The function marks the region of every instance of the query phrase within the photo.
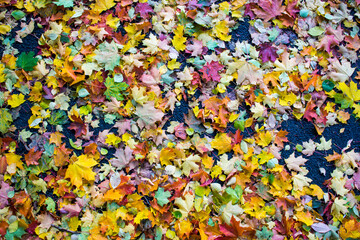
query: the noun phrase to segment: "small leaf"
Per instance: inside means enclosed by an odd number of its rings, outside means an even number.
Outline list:
[[[317,26],[312,28],[307,32],[312,36],[315,37],[321,35],[325,30],[321,27]]]
[[[164,189],[160,187],[159,188],[157,192],[156,191],[155,198],[157,199],[157,203],[161,206],[163,206],[168,203],[169,203],[169,200],[168,199],[171,195],[172,194],[168,191],[164,191]]]

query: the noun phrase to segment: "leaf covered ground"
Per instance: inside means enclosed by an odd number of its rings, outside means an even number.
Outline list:
[[[282,0],[185,1],[165,0],[161,1],[99,0],[82,1],[66,0],[1,0],[0,5],[0,36],[1,40],[0,89],[0,239],[97,239],[208,239],[212,240],[241,239],[360,239],[360,155],[359,151],[360,141],[360,95],[358,70],[360,1]]]

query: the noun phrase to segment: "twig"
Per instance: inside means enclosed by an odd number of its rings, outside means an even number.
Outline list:
[[[51,224],[51,227],[53,227],[61,231],[63,231],[73,234],[81,234],[82,232],[77,231],[73,231],[60,227],[53,224]]]

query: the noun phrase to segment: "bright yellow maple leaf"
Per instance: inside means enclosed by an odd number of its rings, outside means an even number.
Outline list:
[[[225,41],[230,41],[231,39],[231,35],[229,35],[229,29],[225,20],[221,21],[220,21],[215,25],[214,30],[214,32],[219,39]]]
[[[115,135],[114,133],[109,133],[111,134],[108,134],[106,139],[105,142],[105,143],[110,145],[112,146],[116,146],[121,142],[121,138],[120,137]]]
[[[350,84],[350,86],[347,86],[344,82],[340,82],[338,88],[339,89],[344,93],[352,100],[355,102],[358,101],[360,101],[360,90],[358,90],[357,85],[355,82],[351,81]]]
[[[256,138],[256,143],[260,146],[264,147],[268,146],[271,142],[272,140],[272,136],[271,132],[267,131],[261,131],[263,132],[259,132]]]
[[[15,108],[19,106],[23,103],[25,102],[24,95],[20,93],[21,94],[15,94],[11,95],[11,96],[8,100],[8,104],[13,108]]]
[[[115,4],[114,0],[97,0],[94,7],[92,8],[94,9],[100,13],[113,7],[116,3]]]
[[[65,177],[66,178],[70,178],[71,183],[77,187],[78,189],[83,183],[83,179],[88,180],[86,181],[91,181],[95,180],[96,173],[92,171],[92,167],[98,164],[93,158],[89,157],[86,155],[80,155],[77,161],[70,165],[69,166],[66,172]]]
[[[298,221],[305,223],[307,226],[311,226],[314,222],[312,218],[312,216],[310,212],[309,211],[305,212],[301,211],[299,213],[298,211],[295,215]]]
[[[174,47],[177,51],[181,51],[185,50],[186,46],[185,44],[186,40],[187,39],[183,36],[184,32],[184,27],[182,25],[178,25],[178,26],[174,31],[174,37],[172,41],[172,43]]]
[[[220,133],[215,136],[211,143],[211,147],[216,149],[220,152],[218,153],[221,154],[231,151],[232,147],[231,142],[231,138],[225,133]]]

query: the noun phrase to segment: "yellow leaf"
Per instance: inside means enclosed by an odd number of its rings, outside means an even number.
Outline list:
[[[5,34],[9,32],[10,32],[11,28],[9,25],[7,25],[1,24],[0,27],[0,34]]]
[[[106,24],[112,28],[115,29],[117,29],[120,23],[120,19],[116,17],[112,17],[114,16],[111,14],[109,14],[106,19]]]
[[[265,132],[259,132],[256,138],[256,143],[260,146],[264,147],[268,146],[271,142],[272,140],[272,136],[271,132],[267,131]]]
[[[202,158],[202,162],[205,168],[209,169],[213,166],[213,162],[214,162],[212,158],[207,155],[206,155]]]
[[[360,232],[359,230],[360,226],[360,222],[358,222],[354,219],[352,219],[348,221],[341,225],[339,232],[341,237],[341,239],[349,239],[347,238],[355,239],[359,239],[360,237]]]
[[[184,27],[182,25],[178,25],[178,26],[174,31],[174,37],[172,41],[174,47],[177,51],[181,51],[185,50],[186,47],[185,43],[187,38],[183,37],[184,31]]]
[[[23,162],[21,160],[21,156],[19,155],[14,154],[16,153],[7,153],[5,154],[6,160],[8,165],[10,165],[14,163],[16,164],[16,165],[19,169],[23,169]]]
[[[231,142],[231,138],[225,133],[218,133],[212,141],[211,144],[211,146],[219,151],[219,155],[227,152],[231,151],[232,147]]]
[[[310,212],[308,210],[306,213],[302,211],[297,213],[296,214],[297,220],[302,222],[306,224],[307,226],[311,226],[313,223],[312,216]]]
[[[324,193],[322,189],[317,185],[315,184],[311,184],[309,188],[312,190],[310,194],[311,195],[316,196],[320,201],[323,197]]]
[[[360,90],[358,90],[357,85],[355,82],[351,81],[350,83],[350,87],[345,84],[344,82],[340,82],[338,88],[344,93],[352,100],[355,102],[360,100]]]
[[[103,199],[105,201],[121,201],[123,199],[124,195],[125,194],[123,194],[117,189],[110,189],[104,194]]]
[[[77,161],[70,165],[69,166],[66,172],[65,178],[70,178],[71,183],[77,187],[78,189],[83,183],[83,179],[88,180],[86,181],[91,181],[95,180],[96,173],[92,171],[92,167],[96,165],[97,165],[97,163],[93,158],[89,157],[86,155],[80,155]]]
[[[214,32],[219,39],[224,41],[228,41],[231,40],[231,35],[229,35],[229,29],[225,20],[221,21],[220,21],[215,25],[214,30]]]
[[[74,217],[70,218],[68,225],[70,230],[73,231],[75,231],[79,228],[77,227],[81,224],[81,220],[80,222],[77,216]]]
[[[115,4],[114,0],[97,0],[94,7],[92,8],[94,9],[100,13],[113,7],[116,3]]]
[[[25,102],[24,97],[24,95],[20,93],[21,94],[15,94],[11,95],[8,101],[8,104],[13,108],[15,108],[19,106],[23,103]]]
[[[189,235],[193,228],[193,224],[188,220],[185,221],[177,222],[176,226],[175,224],[175,229],[179,236],[181,237],[185,235]]]
[[[106,139],[105,142],[105,143],[110,145],[112,146],[116,146],[121,142],[121,138],[117,136],[113,133],[109,134],[108,134]]]
[[[171,71],[172,70],[179,68],[181,65],[181,63],[177,62],[176,59],[172,59],[172,60],[168,62],[168,67]]]
[[[149,99],[149,98],[146,94],[146,88],[144,87],[139,87],[135,86],[131,89],[132,91],[132,96],[134,100],[138,103],[142,105],[148,101]]]
[[[150,214],[152,213],[147,209],[145,209],[137,213],[136,217],[135,217],[134,221],[136,224],[140,224],[141,220],[146,219],[148,219]]]

